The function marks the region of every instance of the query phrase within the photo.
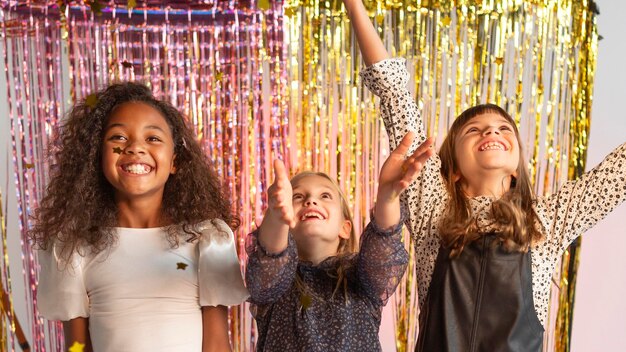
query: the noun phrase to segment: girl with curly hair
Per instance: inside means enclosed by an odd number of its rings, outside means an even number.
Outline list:
[[[505,110],[493,104],[482,104],[465,110],[454,121],[438,153],[427,161],[418,178],[403,195],[400,202],[408,214],[406,224],[414,240],[420,317],[417,351],[541,351],[547,315],[552,275],[559,258],[571,242],[602,219],[626,199],[626,143],[620,146],[606,157],[603,162],[577,179],[566,182],[553,195],[535,196],[528,173],[519,132],[515,122]],[[361,74],[364,84],[378,96],[391,147],[395,146],[408,131],[416,131],[418,141],[426,139],[425,130],[414,99],[406,87],[409,76],[403,59],[391,59],[360,0],[343,0],[355,32],[367,68]]]
[[[221,351],[230,349],[226,306],[239,304],[248,297],[243,283],[232,230],[239,226],[217,176],[180,112],[170,104],[156,99],[145,85],[127,82],[113,85],[95,94],[95,102],[85,100],[74,106],[61,129],[59,144],[51,147],[53,164],[50,169],[50,182],[45,196],[35,213],[36,223],[29,234],[39,250],[40,276],[37,300],[39,310],[46,319],[64,321],[67,347],[78,343],[86,345],[86,351]]]

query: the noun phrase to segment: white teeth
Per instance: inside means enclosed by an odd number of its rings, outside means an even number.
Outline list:
[[[146,174],[150,172],[151,171],[151,167],[147,165],[143,164],[128,164],[123,166],[124,171],[128,172],[132,174]]]
[[[303,214],[300,219],[301,221],[312,218],[316,218],[322,220],[324,219],[322,215],[316,212],[307,212]]]
[[[502,143],[496,142],[490,142],[482,145],[481,145],[480,149],[481,151],[490,150],[506,150],[506,149]]]

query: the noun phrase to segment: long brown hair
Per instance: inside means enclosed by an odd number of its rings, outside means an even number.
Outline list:
[[[35,224],[28,236],[39,248],[46,249],[54,242],[59,242],[61,249],[61,257],[68,260],[75,251],[82,253],[87,249],[94,254],[110,247],[116,240],[115,229],[118,212],[114,197],[114,190],[104,176],[102,169],[102,145],[104,130],[110,115],[120,105],[131,102],[140,102],[148,105],[160,112],[171,129],[175,147],[174,152],[176,156],[174,163],[177,172],[169,177],[166,183],[162,203],[162,220],[167,223],[168,239],[174,247],[180,240],[193,241],[200,235],[198,224],[207,219],[223,219],[233,230],[239,226],[239,220],[232,214],[231,205],[209,160],[197,142],[193,132],[187,125],[181,112],[167,102],[156,99],[148,87],[140,83],[126,82],[112,85],[94,94],[96,98],[79,102],[73,107],[63,123],[56,143],[49,146],[51,177],[44,196],[34,215]]]
[[[441,172],[444,179],[449,196],[446,214],[442,218],[439,224],[439,230],[443,245],[451,250],[451,257],[458,256],[466,244],[477,239],[481,236],[481,230],[478,225],[476,215],[471,213],[471,206],[461,184],[455,176],[460,173],[456,158],[455,142],[463,127],[474,117],[488,113],[494,113],[503,117],[512,125],[519,145],[519,162],[516,176],[511,178],[511,182],[509,190],[497,200],[492,203],[491,210],[495,228],[500,241],[506,250],[524,252],[528,250],[533,243],[540,240],[544,236],[535,228],[538,218],[533,208],[534,195],[523,155],[519,133],[515,121],[506,111],[494,104],[481,104],[466,110],[455,119],[440,149],[439,154],[441,161]]]
[[[336,181],[326,174],[322,172],[302,171],[290,179],[292,186],[300,179],[311,176],[315,176],[323,178],[329,181],[334,187],[339,196],[343,218],[351,223],[350,235],[348,239],[341,238],[337,250],[337,255],[339,263],[335,273],[328,273],[338,279],[334,290],[332,296],[343,286],[344,296],[347,301],[347,281],[346,274],[348,261],[344,260],[358,251],[358,239],[354,227],[353,219],[349,204],[345,196],[338,185]],[[313,294],[306,286],[298,274],[296,277],[296,285],[302,294]]]

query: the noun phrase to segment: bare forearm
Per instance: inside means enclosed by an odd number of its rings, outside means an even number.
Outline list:
[[[355,32],[356,36],[363,59],[366,65],[369,66],[375,63],[383,60],[389,58],[389,55],[373,25],[361,0],[344,0],[344,4],[349,17],[352,22],[352,26]]]
[[[401,213],[399,200],[398,196],[386,194],[382,194],[379,191],[373,215],[376,223],[380,228],[385,230],[397,225],[401,219]]]
[[[269,253],[277,254],[283,251],[287,248],[289,227],[285,222],[281,220],[279,216],[272,211],[268,209],[261,225],[259,228],[258,240],[261,246]]]
[[[75,318],[69,321],[64,321],[63,324],[65,339],[65,345],[67,350],[75,344],[79,344],[84,345],[83,352],[93,352],[90,339],[89,328],[89,318],[78,317],[80,318]]]

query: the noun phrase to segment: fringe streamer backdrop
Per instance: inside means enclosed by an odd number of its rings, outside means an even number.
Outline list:
[[[11,292],[11,282],[9,266],[9,258],[7,242],[6,220],[7,220],[4,214],[6,213],[5,207],[7,203],[2,195],[2,190],[0,187],[0,235],[2,239],[2,253],[3,259],[0,265],[2,272],[2,286],[1,284],[3,299],[5,292]],[[2,330],[0,333],[0,342],[5,349],[10,346],[13,350],[15,347],[15,323],[14,319],[15,315],[12,309],[12,296],[8,295],[9,307],[5,306],[4,301],[2,304],[2,308],[0,311],[0,327]]]
[[[116,80],[137,80],[147,82],[158,96],[169,100],[186,113],[234,199],[234,210],[241,215],[240,252],[244,260],[243,239],[261,217],[264,207],[263,192],[271,181],[271,159],[282,156],[292,173],[308,168],[335,174],[353,206],[357,232],[367,221],[373,201],[379,167],[388,154],[386,135],[378,118],[376,100],[359,82],[358,73],[362,64],[340,0],[318,1],[206,1],[198,2],[158,1],[118,2],[71,2],[37,1],[2,1],[2,31],[13,135],[13,167],[16,175],[22,237],[29,224],[28,217],[46,183],[44,148],[64,110],[64,77],[70,77],[70,97],[75,101]],[[411,85],[429,132],[441,143],[453,118],[466,108],[482,102],[496,102],[517,118],[537,193],[551,193],[564,179],[577,177],[584,170],[598,38],[592,1],[550,0],[432,1],[364,0],[390,52],[405,59],[413,78]],[[555,275],[549,327],[544,350],[568,351],[578,243],[565,254],[560,274]],[[409,270],[394,299],[398,351],[413,350],[417,334],[417,305],[414,270]],[[49,350],[61,350],[61,329],[55,324],[45,325],[36,313],[36,261],[29,246],[23,243],[25,279],[32,291],[26,296],[36,351],[45,350],[47,334]],[[236,351],[252,350],[256,332],[246,306],[231,310],[231,335]],[[61,48],[65,42],[69,53],[69,64],[62,62]]]
[[[39,317],[36,300],[37,280],[37,259],[29,242],[24,241],[26,231],[30,225],[30,216],[38,201],[42,196],[47,180],[47,164],[44,152],[49,140],[53,137],[58,123],[63,113],[63,103],[65,99],[63,85],[62,54],[59,22],[45,12],[36,16],[40,11],[28,8],[19,13],[12,11],[3,0],[0,10],[1,24],[0,31],[3,42],[3,55],[8,97],[8,110],[10,125],[12,170],[15,181],[18,219],[6,219],[18,222],[21,237],[22,269],[26,290],[24,298],[27,315],[25,323],[32,336],[31,347],[32,351],[63,350],[63,337],[61,324],[57,322],[45,322]],[[10,296],[11,291],[7,281],[2,283]],[[3,273],[3,280],[8,278],[7,273]]]

